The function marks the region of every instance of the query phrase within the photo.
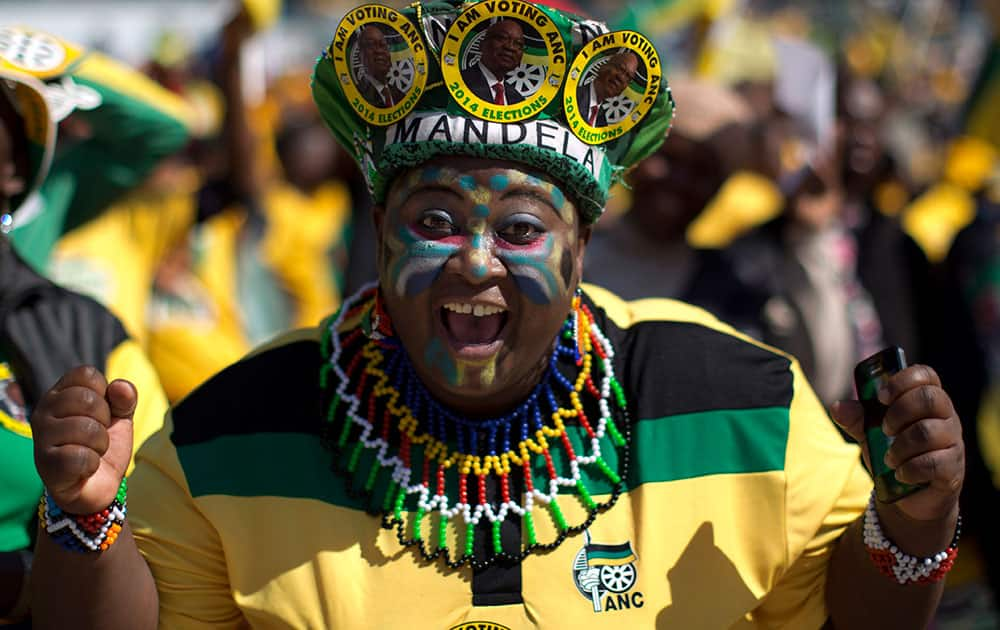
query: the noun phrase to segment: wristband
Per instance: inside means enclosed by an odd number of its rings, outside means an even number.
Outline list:
[[[87,515],[76,515],[65,512],[55,504],[46,490],[39,504],[39,520],[42,527],[55,542],[65,549],[78,552],[101,552],[107,550],[116,540],[124,524],[127,511],[126,506],[127,482],[123,477],[116,496],[109,507],[99,512]]]
[[[920,584],[930,584],[940,581],[952,568],[957,556],[962,520],[959,514],[954,535],[950,544],[945,550],[926,558],[915,557],[905,553],[884,535],[880,526],[875,506],[875,494],[874,489],[864,515],[863,528],[864,543],[873,562],[881,573],[902,585],[913,583]]]

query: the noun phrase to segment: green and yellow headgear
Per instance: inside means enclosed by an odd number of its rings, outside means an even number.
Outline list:
[[[313,96],[329,128],[359,163],[375,201],[382,202],[395,175],[438,156],[455,155],[515,161],[550,174],[573,193],[584,221],[591,223],[601,217],[611,185],[622,178],[625,170],[659,148],[671,123],[674,108],[658,52],[644,36],[634,31],[610,32],[604,24],[523,0],[442,1],[416,3],[400,11],[373,3],[350,11],[339,24],[332,42],[317,61],[313,77]],[[491,73],[481,70],[482,50],[496,24],[515,21],[513,49],[521,51],[518,65],[503,77],[493,77],[505,87],[493,90],[486,84]],[[390,57],[389,70],[369,70],[363,45],[376,45]],[[625,78],[609,79],[616,67],[626,69]]]
[[[54,123],[49,114],[49,108],[44,96],[44,86],[38,79],[18,71],[0,56],[0,98],[5,98],[10,102],[19,118],[27,144],[28,158],[28,171],[25,175],[25,189],[10,199],[10,212],[17,210],[46,177],[52,159],[56,132]]]

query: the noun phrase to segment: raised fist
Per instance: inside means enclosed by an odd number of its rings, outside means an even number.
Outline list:
[[[133,427],[132,418],[137,402],[137,390],[129,381],[117,380],[109,384],[99,370],[88,366],[76,368],[68,372],[42,397],[31,418],[36,468],[50,496],[61,509],[72,514],[90,514],[104,509],[113,501],[130,462],[133,443]]]

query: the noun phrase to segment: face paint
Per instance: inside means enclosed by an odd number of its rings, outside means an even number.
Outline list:
[[[562,220],[568,224],[572,224],[575,220],[575,208],[570,204],[561,190],[553,184],[541,179],[536,176],[520,172],[514,172],[506,176],[496,176],[492,179],[502,177],[506,182],[505,188],[521,184],[541,189],[549,193],[551,204]],[[491,178],[491,187],[493,183]]]
[[[451,385],[458,386],[463,386],[474,373],[478,373],[480,384],[487,386],[492,385],[496,376],[497,354],[481,361],[463,361],[452,358],[441,339],[434,337],[428,344],[424,353],[424,360],[428,367],[440,372]]]
[[[430,340],[425,349],[424,356],[424,363],[433,370],[438,370],[451,385],[459,385],[458,370],[455,361],[448,352],[444,344],[441,339],[435,337]]]
[[[550,304],[559,294],[567,291],[572,281],[573,266],[572,254],[549,233],[532,245],[505,246],[501,239],[487,237],[490,205],[514,187],[521,185],[538,189],[548,194],[548,201],[563,220],[571,224],[576,221],[575,210],[558,187],[536,176],[516,171],[491,175],[486,186],[481,186],[476,178],[453,169],[430,166],[412,171],[391,197],[398,203],[403,203],[415,191],[429,183],[459,188],[465,192],[474,204],[471,217],[466,226],[470,246],[469,258],[473,275],[481,279],[488,274],[489,249],[496,243],[496,256],[502,260],[525,295],[536,304]],[[412,296],[428,289],[441,272],[448,260],[462,248],[461,239],[428,239],[408,228],[401,228],[395,238],[390,239],[389,248],[397,259],[390,268],[390,280],[399,295]]]
[[[473,249],[470,255],[470,259],[473,264],[473,272],[476,277],[481,278],[486,276],[487,272],[487,267],[488,253],[486,249],[486,239],[484,239],[484,235],[486,228],[486,222],[484,217],[476,216],[469,220],[468,225],[469,231],[472,235],[471,245]]]
[[[458,251],[460,246],[456,244],[426,239],[406,227],[401,227],[395,238],[388,239],[388,248],[397,259],[390,268],[390,281],[398,295],[412,296],[427,289],[438,276],[450,257]]]
[[[557,242],[553,235],[547,234],[533,246],[513,248],[498,248],[497,255],[506,265],[519,287],[531,301],[537,304],[547,304],[553,301],[557,295],[568,290],[569,282],[560,279],[554,272],[558,267],[556,261],[560,261],[565,248]]]

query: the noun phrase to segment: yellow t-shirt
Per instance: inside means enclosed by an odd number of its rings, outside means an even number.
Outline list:
[[[322,330],[292,332],[219,374],[174,408],[167,426],[142,449],[130,488],[130,521],[158,584],[161,627],[208,628],[572,628],[819,628],[827,618],[824,596],[826,568],[837,538],[862,512],[872,485],[855,446],[845,444],[792,359],[743,337],[699,309],[665,299],[626,303],[601,289],[590,288],[597,322],[616,348],[616,369],[632,409],[630,459],[627,473],[619,457],[605,456],[627,482],[613,506],[584,528],[589,512],[572,494],[559,497],[566,523],[580,528],[547,552],[535,553],[499,572],[448,569],[442,561],[426,562],[364,509],[386,505],[379,499],[357,499],[347,491],[345,479],[330,471],[333,456],[321,443],[326,407],[319,386]],[[546,510],[536,505],[532,513],[539,543],[558,542],[558,529]],[[590,470],[581,477],[596,502],[607,501],[611,486]],[[437,516],[421,522],[428,539],[437,540]],[[458,544],[458,526],[446,526],[447,544]],[[413,532],[415,513],[405,510],[406,532]],[[355,315],[344,322],[342,334],[359,325]],[[572,441],[580,439],[579,428],[567,429]],[[363,480],[366,463],[356,469]]]

